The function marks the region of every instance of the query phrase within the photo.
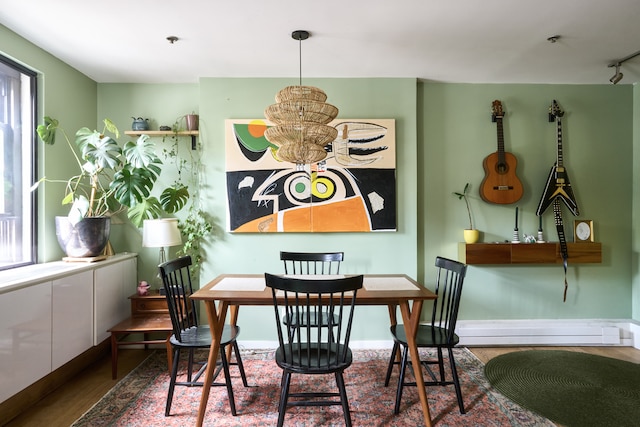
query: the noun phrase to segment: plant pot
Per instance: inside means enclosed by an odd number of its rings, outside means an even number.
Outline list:
[[[464,237],[464,241],[469,244],[475,243],[478,242],[480,233],[479,230],[475,229],[465,229],[464,231],[463,229]]]
[[[110,217],[90,217],[82,219],[78,224],[73,225],[66,216],[58,216],[55,218],[56,230],[56,235],[60,246],[67,256],[75,258],[88,257],[95,257],[101,255],[108,242],[110,230]]]
[[[190,114],[185,116],[187,130],[191,131],[198,130],[199,122],[199,116],[195,114]]]

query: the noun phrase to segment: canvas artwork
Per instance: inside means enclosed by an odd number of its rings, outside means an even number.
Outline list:
[[[271,124],[264,119],[240,120],[230,119],[225,124],[226,176],[228,213],[227,218],[227,231],[243,233],[318,232],[379,232],[396,230],[396,160],[395,121],[391,119],[353,120],[337,119],[328,124],[338,130],[338,137],[325,148],[329,155],[320,162],[299,169],[295,164],[278,160],[277,147],[265,139],[264,132]]]

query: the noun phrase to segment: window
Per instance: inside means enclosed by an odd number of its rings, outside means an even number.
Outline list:
[[[36,236],[35,193],[29,190],[35,180],[36,160],[35,116],[36,106],[36,73],[0,55],[0,165],[2,189],[0,193],[0,270],[33,263],[36,258]]]

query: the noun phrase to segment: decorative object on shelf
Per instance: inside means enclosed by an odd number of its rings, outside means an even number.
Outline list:
[[[193,114],[188,114],[184,116],[187,130],[190,131],[198,130],[199,128],[199,115],[192,113]]]
[[[513,232],[512,242],[510,243],[520,243],[519,233],[518,224],[518,212],[519,208],[517,207],[516,206],[515,213],[515,226]]]
[[[480,187],[480,196],[485,202],[499,204],[511,204],[520,200],[523,194],[523,186],[516,174],[517,160],[513,154],[505,151],[504,145],[503,126],[503,120],[504,114],[501,101],[495,99],[492,104],[492,121],[496,123],[497,127],[497,151],[488,155],[483,162],[483,167],[485,172],[485,176]]]
[[[163,125],[159,127],[159,130],[162,131],[170,131],[173,129],[169,126]]]
[[[149,126],[148,119],[144,119],[141,117],[133,117],[132,130],[137,131],[142,131],[149,130]]]
[[[537,233],[537,243],[545,243],[543,234],[542,217],[540,214],[539,219],[539,225]]]
[[[536,237],[533,235],[529,235],[525,234],[524,237],[525,244],[526,243],[536,243]]]
[[[453,192],[454,195],[458,197],[458,199],[464,199],[467,210],[469,222],[469,228],[464,230],[463,233],[464,239],[466,243],[476,243],[479,239],[479,230],[473,228],[473,224],[471,210],[468,198],[469,183],[466,183],[464,188],[462,192]]]
[[[580,219],[582,220],[574,220],[574,242],[594,242],[593,224],[593,220]]]
[[[264,135],[267,140],[278,147],[277,156],[280,160],[295,163],[300,171],[304,164],[318,163],[328,155],[324,147],[336,139],[338,132],[336,128],[326,125],[338,115],[338,110],[335,106],[325,103],[327,96],[320,88],[309,86],[302,86],[302,75],[301,42],[310,36],[309,31],[297,30],[292,33],[292,38],[299,41],[300,74],[298,86],[287,86],[276,94],[276,104],[271,105],[265,109],[265,117],[276,124],[265,131]]]
[[[77,155],[66,133],[59,125],[59,121],[45,116],[44,124],[37,127],[37,134],[46,145],[54,145],[56,132],[61,131],[78,167],[79,171],[66,180],[54,180],[43,177],[32,187],[32,191],[44,182],[63,182],[65,186],[65,193],[61,203],[71,205],[68,217],[71,224],[76,224],[89,217],[110,217],[126,210],[128,217],[135,226],[140,227],[144,219],[157,218],[166,213],[174,213],[183,208],[189,199],[189,192],[185,186],[173,186],[163,189],[159,200],[150,195],[161,171],[162,163],[155,151],[155,145],[149,141],[147,135],[140,135],[136,141],[129,141],[121,148],[116,139],[120,136],[117,127],[108,119],[104,119],[104,127],[101,132],[84,127],[78,130],[75,135],[75,143],[81,154]]]
[[[141,296],[144,296],[148,294],[150,286],[147,281],[140,281],[138,286],[137,289],[137,294]]]

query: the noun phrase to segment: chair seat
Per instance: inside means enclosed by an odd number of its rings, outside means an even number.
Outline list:
[[[304,345],[297,347],[297,344],[280,346],[276,351],[275,356],[275,360],[279,367],[295,373],[318,374],[326,374],[341,371],[351,365],[352,361],[352,353],[350,349],[340,344],[331,344],[331,348],[325,344],[319,344],[313,343],[308,346]],[[346,358],[338,364],[336,361],[342,359],[336,355],[346,350]]]
[[[419,325],[416,335],[416,343],[417,347],[454,346],[459,343],[459,338],[457,334],[453,334],[453,340],[448,342],[446,329],[429,325]],[[394,339],[403,345],[407,347],[407,339],[403,324],[390,326],[390,330]]]
[[[200,325],[181,331],[181,340],[178,340],[175,336],[175,334],[171,336],[170,341],[172,345],[182,347],[206,348],[211,345],[211,332],[209,326]],[[239,326],[225,325],[223,331],[220,343],[221,346],[225,346],[234,341],[240,332]]]
[[[304,327],[304,326],[319,327],[328,327],[330,323],[330,315],[326,311],[322,311],[319,316],[317,311],[312,310],[307,314],[306,310],[300,317],[299,320],[300,326]],[[298,326],[298,316],[293,316],[291,313],[283,317],[283,323],[289,327],[294,328]],[[338,315],[333,315],[333,320],[332,325],[337,325],[339,320]]]

